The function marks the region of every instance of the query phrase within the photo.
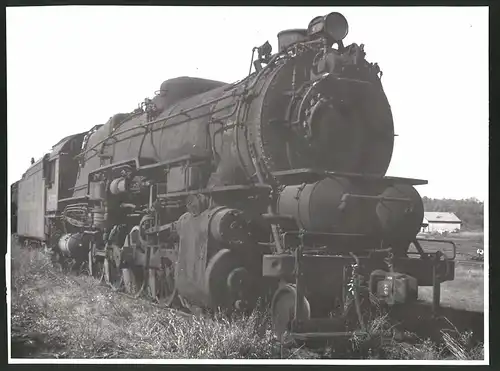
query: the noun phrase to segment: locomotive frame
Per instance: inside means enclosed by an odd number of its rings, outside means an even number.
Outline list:
[[[52,252],[54,261],[77,267],[85,266],[89,274],[113,287],[136,297],[146,294],[163,305],[245,311],[253,310],[259,297],[269,298],[275,334],[281,338],[286,332],[294,339],[326,338],[351,335],[354,327],[364,329],[364,310],[373,304],[397,307],[414,304],[420,286],[433,286],[433,311],[439,311],[440,283],[454,279],[456,245],[450,240],[431,240],[453,245],[453,256],[423,250],[426,239],[417,238],[423,215],[423,203],[414,186],[428,183],[424,180],[385,176],[392,154],[394,136],[391,110],[381,84],[381,72],[378,65],[365,61],[363,45],[344,46],[342,41],[348,32],[347,20],[337,12],[313,19],[307,29],[289,30],[278,33],[279,52],[272,56],[269,42],[252,50],[252,64],[256,71],[235,84],[184,77],[165,81],[153,99],[146,99],[134,112],[115,114],[107,123],[61,140],[11,187],[13,212],[19,238],[27,244],[34,240]]]

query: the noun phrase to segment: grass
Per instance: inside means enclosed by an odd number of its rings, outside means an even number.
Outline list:
[[[439,342],[421,339],[412,334],[405,334],[405,339],[395,338],[391,331],[394,326],[383,313],[378,313],[368,324],[368,336],[349,339],[349,352],[340,346],[309,350],[304,347],[292,348],[281,348],[271,332],[267,313],[255,312],[248,318],[221,319],[215,320],[199,316],[184,316],[174,311],[160,308],[142,299],[135,300],[110,290],[89,277],[64,275],[53,268],[47,257],[38,250],[23,249],[13,246],[11,259],[12,275],[11,305],[12,343],[11,354],[12,358],[67,358],[208,359],[334,358],[437,359],[482,359],[482,345],[472,344],[469,333],[460,331],[443,332]]]
[[[484,309],[484,268],[477,266],[457,265],[455,271],[455,280],[442,283],[441,288],[441,305],[447,307],[475,312],[482,312]],[[432,287],[419,287],[419,298],[428,302],[432,302]]]
[[[265,358],[270,358],[280,353],[266,328],[263,333],[257,312],[249,318],[231,321],[224,319],[216,321],[194,316],[185,317],[174,311],[159,308],[144,300],[134,300],[103,287],[90,277],[64,275],[54,270],[47,258],[40,251],[14,248],[12,259],[12,357],[59,358]]]
[[[450,326],[446,329],[440,329],[440,341],[434,341],[429,338],[421,338],[414,333],[406,331],[401,327],[395,332],[390,330],[398,326],[385,315],[382,315],[369,322],[367,330],[368,334],[355,340],[357,349],[368,356],[365,358],[376,359],[419,360],[480,360],[484,359],[484,345],[473,340],[473,333],[470,331],[459,331],[451,322],[447,322]]]

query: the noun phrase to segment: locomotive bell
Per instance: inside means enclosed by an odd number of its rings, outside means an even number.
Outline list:
[[[284,51],[289,47],[297,43],[307,41],[307,29],[291,29],[287,30],[284,30],[278,33],[277,38],[278,36],[278,47],[279,51]]]

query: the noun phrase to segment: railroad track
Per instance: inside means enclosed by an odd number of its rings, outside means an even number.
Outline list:
[[[465,266],[469,266],[480,267],[484,268],[484,261],[465,260],[456,260],[455,263],[458,267],[458,265]]]
[[[457,252],[457,256],[455,259],[455,264],[458,265],[467,266],[471,266],[484,267],[484,261],[480,260],[474,260],[474,258],[478,255],[470,254],[472,253],[461,252]]]

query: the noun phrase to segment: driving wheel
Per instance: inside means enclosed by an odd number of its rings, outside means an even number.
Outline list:
[[[55,270],[59,272],[63,272],[63,260],[62,256],[58,251],[54,251],[52,257],[52,263]]]
[[[280,341],[284,341],[284,337],[291,329],[291,324],[295,314],[295,299],[297,294],[295,285],[287,284],[278,289],[273,297],[271,309],[272,321],[272,327],[274,333]],[[302,320],[310,319],[310,305],[305,296],[302,302]]]
[[[115,260],[108,257],[104,258],[104,278],[106,283],[115,291],[120,290],[123,284],[123,279],[122,270],[116,266]]]
[[[138,268],[131,267],[127,267],[122,269],[123,280],[125,292],[136,297],[140,296],[143,290],[144,286],[144,274],[142,270]]]
[[[177,294],[175,283],[175,266],[170,260],[166,259],[162,262],[162,267],[158,269],[149,269],[148,278],[148,290],[149,296],[153,298],[159,304],[166,307],[171,306],[176,298]]]
[[[104,279],[104,262],[102,258],[97,256],[94,254],[95,250],[95,244],[92,242],[90,242],[90,246],[88,254],[88,270],[89,276],[93,277],[101,283]]]

